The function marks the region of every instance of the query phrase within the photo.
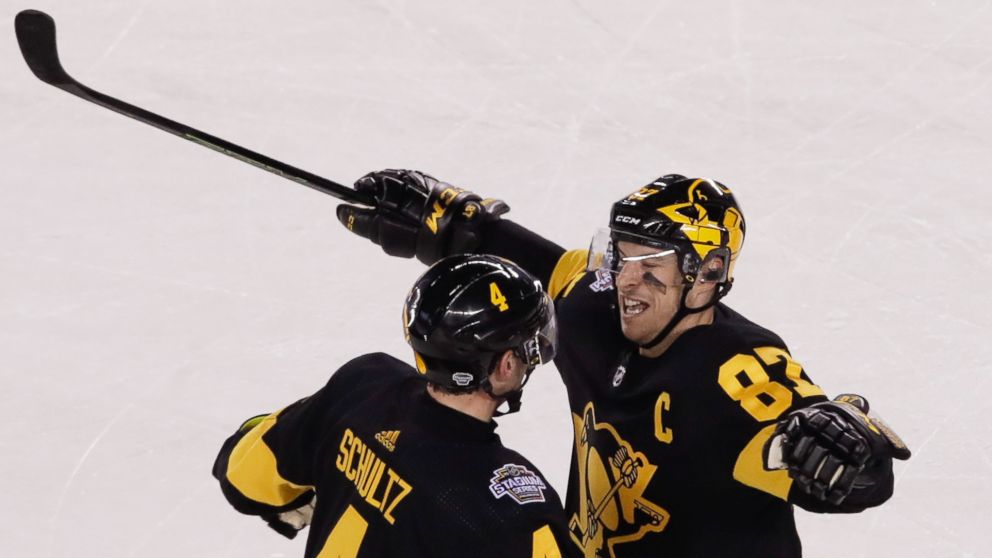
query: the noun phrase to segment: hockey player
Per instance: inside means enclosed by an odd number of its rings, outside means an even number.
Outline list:
[[[248,419],[225,443],[212,469],[228,501],[241,513],[260,515],[276,530],[292,539],[301,528],[310,525],[305,557],[483,557],[560,558],[563,550],[571,553],[560,498],[532,463],[501,444],[492,419],[503,402],[511,412],[519,408],[521,389],[534,368],[554,357],[556,335],[553,305],[536,278],[512,263],[492,256],[455,256],[436,263],[416,282],[406,299],[403,315],[405,335],[414,350],[415,368],[382,353],[362,356],[342,366],[323,388],[277,412]]]
[[[499,200],[487,200],[418,172],[387,170],[366,175],[355,186],[380,201],[375,209],[340,205],[337,217],[350,230],[379,244],[386,253],[429,261],[446,254],[467,251],[490,253],[513,259],[541,279],[556,302],[562,342],[555,361],[567,389],[574,427],[574,447],[566,503],[571,542],[587,557],[798,557],[802,552],[793,517],[793,504],[815,512],[856,512],[885,502],[893,492],[892,458],[909,458],[904,444],[875,417],[869,417],[867,402],[855,395],[828,401],[776,334],[747,320],[721,302],[731,286],[745,231],[744,217],[731,191],[717,181],[666,175],[614,203],[608,229],[596,237],[589,250],[568,251],[499,216],[509,209]]]

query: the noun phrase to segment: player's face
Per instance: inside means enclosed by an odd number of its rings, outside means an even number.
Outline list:
[[[616,279],[622,331],[626,338],[636,343],[642,344],[650,341],[660,332],[676,313],[679,307],[683,281],[678,268],[678,259],[673,252],[660,257],[651,257],[626,261],[620,266]],[[659,254],[659,248],[622,241],[617,244],[619,258],[635,258]]]

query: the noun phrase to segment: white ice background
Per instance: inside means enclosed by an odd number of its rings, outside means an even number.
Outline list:
[[[808,557],[992,557],[991,311],[989,217],[992,212],[992,6],[988,0],[679,1],[613,0],[402,1],[0,0],[0,412],[0,557],[289,557],[302,555],[302,539],[290,542],[229,508],[208,472],[219,443],[247,416],[277,408],[318,388],[335,368],[357,354],[382,350],[407,359],[399,318],[403,294],[422,268],[416,261],[392,259],[341,228],[334,216],[336,200],[71,97],[34,79],[21,59],[12,30],[19,9],[41,8],[57,18],[62,59],[70,74],[102,91],[329,178],[348,183],[370,170],[388,167],[418,168],[512,205],[511,217],[567,247],[584,247],[616,198],[669,171],[716,178],[734,188],[745,210],[749,230],[729,304],[783,336],[811,376],[830,393],[858,391],[904,436],[916,455],[896,468],[896,495],[884,507],[851,517],[796,513]],[[560,491],[565,487],[571,435],[563,390],[553,369],[544,368],[527,389],[523,413],[500,422],[504,442],[532,458]]]

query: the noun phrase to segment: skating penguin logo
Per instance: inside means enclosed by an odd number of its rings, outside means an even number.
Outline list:
[[[644,498],[644,491],[657,470],[657,466],[649,462],[644,454],[633,449],[631,445],[622,439],[610,424],[596,422],[594,403],[588,402],[581,417],[573,414],[576,454],[579,472],[579,510],[570,517],[569,524],[570,537],[582,550],[585,558],[615,558],[615,545],[642,539],[647,533],[664,531],[670,516],[664,508]]]

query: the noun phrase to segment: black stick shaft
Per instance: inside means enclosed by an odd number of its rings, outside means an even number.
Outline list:
[[[62,67],[58,56],[54,21],[48,14],[35,10],[24,10],[15,17],[15,29],[22,54],[31,71],[42,81],[85,100],[236,159],[313,189],[349,202],[374,207],[377,203],[373,198],[346,186],[295,167],[120,100],[90,88],[72,78]]]

